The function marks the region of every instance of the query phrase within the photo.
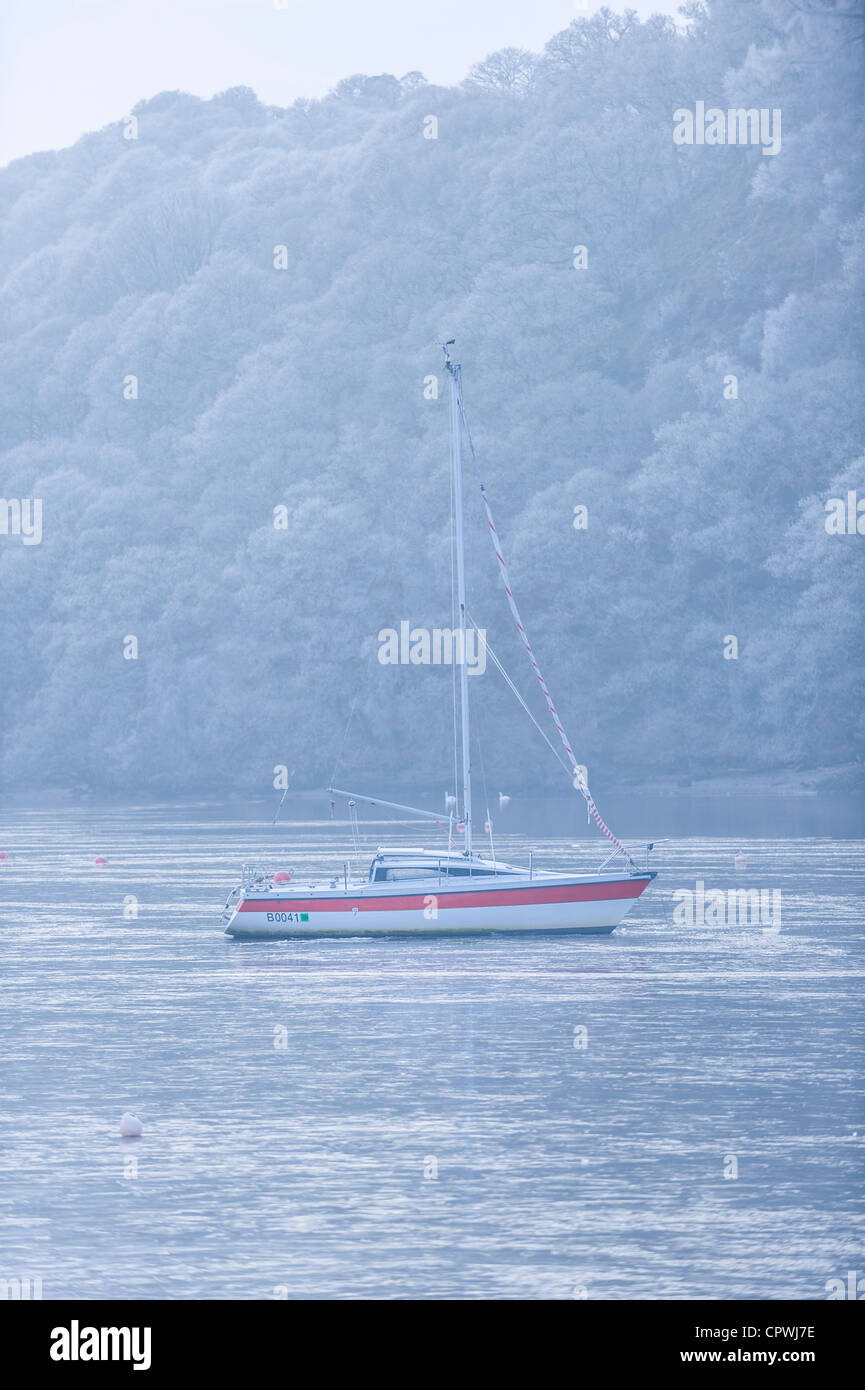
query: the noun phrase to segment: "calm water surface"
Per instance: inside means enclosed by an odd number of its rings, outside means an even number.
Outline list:
[[[270,867],[319,872],[345,857],[346,827],[325,821],[267,826],[267,810],[156,809],[3,811],[0,821],[0,961],[3,1036],[0,1093],[0,1278],[42,1277],[44,1298],[496,1297],[505,1298],[824,1298],[827,1279],[865,1268],[863,1229],[863,841],[846,838],[679,838],[659,846],[652,862],[662,876],[611,938],[376,940],[235,943],[223,936],[218,913],[241,863],[263,853]],[[674,892],[700,879],[710,888],[780,889],[781,928],[674,924]],[[598,843],[513,832],[497,844],[502,856],[525,860],[531,842],[538,868],[599,864]],[[364,843],[422,843],[416,826],[364,827]],[[119,1139],[118,1116],[128,1107],[145,1123],[141,1140]]]

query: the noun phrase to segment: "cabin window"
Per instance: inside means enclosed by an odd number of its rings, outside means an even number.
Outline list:
[[[390,882],[405,881],[438,877],[438,867],[419,866],[417,867],[389,868],[381,868],[377,871],[376,880]]]
[[[441,867],[437,864],[412,867],[378,867],[375,872],[373,882],[392,882],[444,878],[492,876],[496,874],[496,870],[479,868],[462,864],[454,864],[448,865],[442,862]]]

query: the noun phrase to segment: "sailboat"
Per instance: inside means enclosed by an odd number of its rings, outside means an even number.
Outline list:
[[[442,935],[472,933],[558,933],[609,934],[618,925],[657,874],[648,869],[648,844],[643,869],[605,823],[590,793],[582,767],[577,762],[519,614],[465,414],[460,365],[451,359],[452,340],[442,345],[449,382],[457,626],[454,634],[459,674],[461,805],[450,812],[447,849],[379,847],[364,878],[358,880],[350,871],[348,860],[321,881],[298,883],[247,865],[223,908],[226,934],[234,938],[396,935]],[[490,854],[476,852],[473,846],[473,813],[467,640],[469,621],[466,602],[462,448],[464,431],[478,472],[482,501],[509,607],[564,750],[563,758],[547,738],[586,803],[589,814],[613,848],[596,873],[535,872],[532,855],[522,867],[500,861],[495,855],[489,821]],[[353,813],[358,803],[440,823],[440,813],[330,787],[329,795],[346,799]],[[534,722],[534,718],[496,658],[505,678]],[[454,828],[462,837],[462,847],[454,839]]]

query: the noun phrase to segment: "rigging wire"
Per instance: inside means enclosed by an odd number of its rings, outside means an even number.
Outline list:
[[[357,810],[357,804],[354,800],[350,800],[348,804],[352,837],[353,851],[353,859],[360,860],[361,855],[361,845],[360,834]]]
[[[486,650],[496,668],[513,694],[552,753],[554,757],[570,779],[572,775],[567,763],[539,723],[516,685],[487,639],[485,643]],[[475,627],[474,619],[470,618],[471,625]]]
[[[486,813],[486,829],[489,837],[491,858],[495,863],[495,852],[493,834],[493,824],[489,806],[489,800],[483,755],[483,743],[480,731],[475,736],[475,742],[478,752],[481,769],[481,775],[484,791],[484,801]]]
[[[461,388],[457,400],[460,419],[465,429],[493,544],[509,606],[523,644],[544,695],[548,709],[558,731],[572,768],[574,786],[579,790],[586,802],[589,813],[605,836],[627,860],[634,871],[638,871],[637,866],[626,847],[617,838],[602,818],[592,797],[582,771],[577,762],[530,643],[511,589],[507,569],[494,523],[463,403]]]
[[[342,761],[348,737],[360,695],[360,690],[354,696],[348,718],[344,730],[340,746],[332,772],[329,785],[333,785],[336,779],[336,773]],[[399,505],[399,494],[390,492],[389,499],[391,506],[391,523],[395,533],[398,529],[400,520]],[[389,592],[393,584],[399,558],[399,548],[394,546],[387,580],[384,586],[384,590]],[[369,690],[368,680],[365,687]]]
[[[336,777],[336,773],[341,762],[346,742],[357,704],[358,696],[359,695],[355,694],[347,721],[338,753],[334,765],[328,785],[331,786],[335,785]]]
[[[449,470],[450,496],[450,542],[451,578],[451,631],[456,630],[456,526],[453,470]],[[457,705],[458,701],[456,669],[456,663],[451,662],[452,686],[453,747],[454,775],[453,791],[455,804],[458,808],[459,789],[460,785],[458,755],[458,720]]]

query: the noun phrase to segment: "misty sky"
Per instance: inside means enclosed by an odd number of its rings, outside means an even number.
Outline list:
[[[284,106],[300,96],[321,96],[341,78],[356,72],[401,74],[419,68],[431,83],[459,82],[473,63],[504,45],[538,49],[573,18],[599,8],[594,0],[146,0],[4,0],[0,14],[0,164],[33,151],[68,146],[82,134],[120,118],[140,100],[167,89],[181,89],[206,98],[231,86],[248,85],[266,102]],[[611,9],[676,14],[681,0],[612,0]]]

